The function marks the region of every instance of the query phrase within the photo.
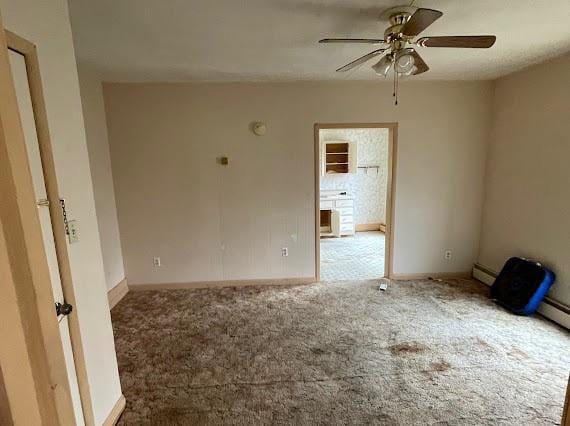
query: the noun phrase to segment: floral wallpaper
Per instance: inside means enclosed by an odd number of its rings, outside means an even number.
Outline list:
[[[320,141],[348,141],[357,142],[357,166],[375,165],[379,166],[378,170],[374,169],[358,169],[356,174],[342,174],[321,176],[320,186],[321,190],[346,190],[354,199],[354,219],[356,224],[386,223],[386,202],[388,167],[388,152],[389,130],[385,129],[369,128],[371,129],[320,129]]]

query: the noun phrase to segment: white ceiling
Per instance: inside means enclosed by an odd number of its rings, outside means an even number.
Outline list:
[[[100,0],[69,0],[78,59],[100,68],[106,81],[238,81],[281,80],[378,79],[367,64],[349,75],[333,72],[336,68],[372,50],[374,46],[350,45],[320,45],[316,42],[323,37],[382,37],[388,22],[378,20],[382,11],[389,7],[410,4],[410,0]],[[570,0],[415,0],[414,5],[442,10],[445,14],[421,35],[462,35],[497,34],[497,42],[490,50],[417,48],[432,70],[420,77],[426,79],[493,79],[528,65],[570,51]]]

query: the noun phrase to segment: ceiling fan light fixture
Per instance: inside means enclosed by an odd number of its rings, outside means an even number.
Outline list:
[[[393,62],[393,58],[391,54],[388,54],[380,59],[376,64],[372,66],[372,68],[375,72],[376,74],[381,76],[386,77],[392,66]]]
[[[443,13],[434,9],[399,6],[384,12],[382,18],[389,18],[391,26],[386,29],[382,38],[333,38],[321,39],[318,43],[382,44],[380,48],[368,53],[337,69],[336,72],[346,72],[352,70],[373,59],[382,56],[387,50],[387,54],[371,67],[377,75],[386,77],[393,68],[395,105],[398,105],[398,87],[400,78],[406,76],[415,76],[428,72],[430,68],[416,49],[406,46],[417,46],[431,48],[474,48],[483,49],[492,47],[496,41],[496,36],[492,35],[458,36],[431,36],[414,39],[443,15]]]
[[[397,56],[394,63],[394,68],[397,73],[404,74],[406,75],[412,72],[415,65],[415,60],[412,54],[407,49],[403,49]]]
[[[415,75],[417,73],[418,69],[418,68],[415,64],[410,70],[409,72],[403,74],[403,75],[408,76]]]

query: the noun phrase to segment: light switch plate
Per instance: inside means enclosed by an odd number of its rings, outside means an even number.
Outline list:
[[[68,227],[69,233],[68,237],[69,239],[69,243],[71,244],[79,242],[79,240],[78,225],[76,220],[72,220],[68,222]]]

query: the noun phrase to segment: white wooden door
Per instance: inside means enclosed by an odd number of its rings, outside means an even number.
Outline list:
[[[37,204],[37,210],[41,226],[44,245],[49,267],[54,299],[54,316],[55,314],[55,302],[64,303],[63,293],[52,226],[50,216],[45,184],[31,97],[28,82],[24,56],[11,50],[9,50],[9,57],[19,108],[21,122],[25,139],[29,165],[32,177]],[[58,319],[61,338],[63,346],[72,399],[77,425],[84,425],[82,409],[69,329],[69,321],[67,316],[60,315]],[[51,203],[59,203],[59,200],[50,200]],[[51,207],[59,208],[57,204]]]

